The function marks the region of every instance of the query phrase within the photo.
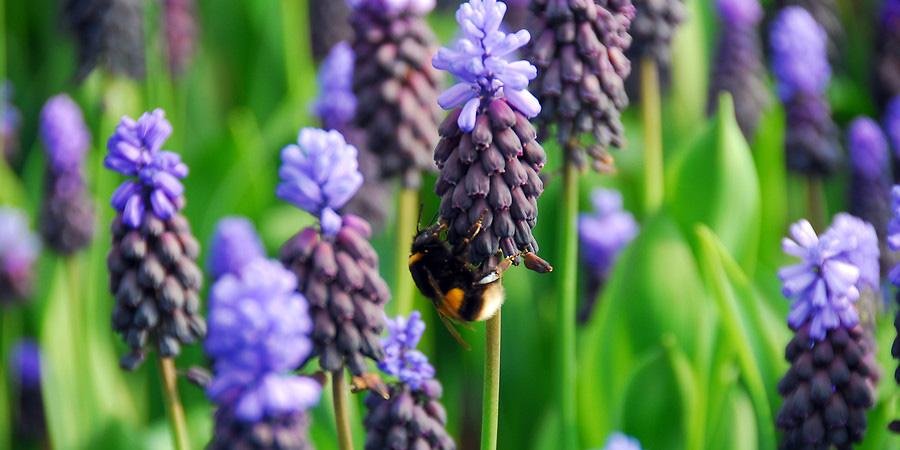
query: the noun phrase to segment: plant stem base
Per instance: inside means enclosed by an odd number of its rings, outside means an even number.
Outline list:
[[[353,450],[353,445],[349,415],[349,408],[347,392],[347,386],[345,382],[345,378],[344,369],[338,371],[332,372],[332,393],[336,427],[338,438],[339,450]]]
[[[171,358],[163,358],[159,357],[158,362],[167,414],[168,414],[174,445],[176,450],[190,450],[190,443],[187,428],[184,410],[179,395],[177,385],[177,375],[174,362]]]
[[[493,450],[497,449],[498,435],[499,411],[500,360],[501,338],[501,311],[499,311],[486,322],[485,362],[483,394],[482,423],[482,437],[481,450]]]

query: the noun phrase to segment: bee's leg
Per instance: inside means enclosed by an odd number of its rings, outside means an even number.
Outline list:
[[[481,213],[478,219],[470,227],[468,231],[467,236],[463,238],[461,242],[458,243],[454,249],[454,254],[458,255],[465,251],[470,243],[476,238],[483,228],[484,219],[487,212],[486,208]]]
[[[377,373],[366,373],[360,376],[352,376],[351,392],[358,393],[367,390],[371,390],[386,400],[390,398],[389,391],[386,385]]]

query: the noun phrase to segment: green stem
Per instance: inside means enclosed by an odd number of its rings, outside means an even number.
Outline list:
[[[334,408],[336,427],[338,438],[339,450],[353,450],[353,445],[349,415],[349,405],[345,380],[344,369],[332,372],[332,397]]]
[[[281,0],[282,16],[282,34],[285,63],[285,73],[289,99],[293,102],[299,102],[303,87],[301,55],[302,51],[300,44],[300,33],[307,28],[301,26],[306,15],[298,0]]]
[[[413,239],[417,228],[417,217],[419,196],[417,190],[401,186],[399,194],[398,208],[396,216],[396,225],[395,274],[394,295],[396,307],[396,314],[407,315],[412,309],[414,294],[412,279],[409,273],[408,258]]]
[[[483,394],[481,444],[481,450],[493,450],[497,449],[498,435],[500,392],[500,362],[501,340],[501,312],[500,310],[486,322],[485,343],[485,360]]]
[[[578,181],[579,173],[577,167],[571,163],[565,165],[562,207],[563,213],[561,235],[562,261],[558,262],[562,268],[560,296],[558,304],[557,321],[558,319],[557,331],[558,337],[556,354],[559,377],[557,383],[560,412],[561,449],[566,450],[574,450],[578,448],[578,433],[576,419],[576,400],[575,396],[576,380],[576,321],[578,254],[577,218],[578,214]]]
[[[165,405],[169,420],[175,450],[191,450],[184,410],[179,395],[177,385],[177,375],[173,359],[159,357],[158,361]]]
[[[0,348],[0,416],[12,419],[13,405],[12,380],[8,371],[11,366],[5,363],[10,360],[10,351],[14,343],[20,338],[23,318],[19,307],[14,306],[6,310],[0,311]],[[12,420],[1,420],[0,425],[0,448],[12,448]]]
[[[810,176],[807,179],[808,213],[809,220],[815,229],[821,232],[825,227],[827,223],[827,208],[823,181],[820,177]]]
[[[658,69],[655,59],[648,57],[643,57],[640,63],[641,98],[644,130],[644,199],[645,213],[651,214],[660,208],[664,195],[664,171],[661,114],[661,99],[660,94]]]

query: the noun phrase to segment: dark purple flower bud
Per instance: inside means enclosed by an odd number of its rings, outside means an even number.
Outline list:
[[[529,48],[529,58],[538,68],[537,78],[532,84],[542,107],[538,122],[542,138],[549,138],[554,125],[556,139],[564,148],[567,160],[584,167],[591,155],[593,168],[599,171],[610,170],[611,156],[606,152],[610,146],[619,148],[624,145],[624,131],[620,116],[629,101],[623,85],[631,72],[631,61],[624,55],[631,45],[629,30],[636,11],[630,0],[607,0],[596,2],[561,2],[554,0],[537,0],[531,5],[536,17],[532,28],[533,40]]]
[[[432,151],[438,139],[436,130],[440,119],[440,109],[436,103],[441,76],[429,63],[436,49],[436,39],[422,16],[434,7],[434,0],[354,0],[349,2],[352,9],[350,20],[356,34],[351,45],[356,56],[353,84],[353,90],[358,100],[355,124],[366,133],[367,148],[377,155],[381,164],[380,176],[388,178],[400,175],[405,186],[416,187],[420,184],[420,171],[433,171]]]
[[[27,217],[20,210],[0,206],[0,305],[23,301],[30,296],[33,289],[34,265],[41,249],[40,241],[29,229]]]
[[[786,162],[788,169],[798,173],[814,176],[821,176],[833,173],[841,159],[840,152],[838,129],[832,120],[830,108],[825,98],[818,95],[800,94],[785,102],[787,127],[785,139]]]
[[[309,33],[314,60],[322,61],[339,42],[351,39],[353,34],[349,20],[350,7],[346,1],[309,1],[308,6],[309,24]]]
[[[661,68],[667,68],[671,63],[672,54],[671,49],[671,44],[679,25],[686,19],[687,13],[683,0],[633,0],[636,11],[631,29],[631,34],[635,39],[629,55],[633,60],[642,57],[648,57],[657,61]]]
[[[210,247],[210,254],[207,260],[208,269],[213,279],[218,279],[227,274],[238,274],[247,265],[257,259],[265,257],[265,250],[253,224],[248,219],[241,217],[226,217],[219,221],[215,230]]]
[[[300,412],[276,416],[276,417],[267,416],[257,421],[251,422],[244,421],[238,418],[233,408],[220,407],[215,414],[215,423],[212,441],[207,445],[206,450],[231,450],[235,449],[250,450],[313,450],[308,433],[310,419],[306,412]]]
[[[889,102],[883,120],[884,124],[883,125],[890,143],[894,150],[894,155],[898,158],[900,158],[900,95],[898,95]]]
[[[900,185],[896,185],[892,187],[891,196],[891,219],[888,225],[886,241],[888,246],[892,251],[897,252],[900,248]],[[894,325],[897,331],[892,348],[892,355],[895,359],[900,360],[900,309],[898,309],[895,316]],[[896,286],[900,286],[900,263],[892,267],[889,273],[888,277],[892,284]],[[900,363],[895,370],[895,382],[900,385]],[[900,295],[895,295],[896,303],[900,303]],[[900,428],[896,429],[892,428],[893,431],[900,433]]]
[[[39,348],[36,342],[27,339],[18,342],[12,347],[9,365],[12,383],[13,404],[14,408],[12,412],[14,419],[16,438],[22,441],[31,441],[43,439],[46,433],[46,425],[41,388],[41,356]]]
[[[77,104],[64,94],[50,98],[42,109],[40,133],[47,157],[44,198],[41,214],[41,232],[46,243],[56,251],[65,254],[72,254],[88,245],[94,233],[94,209],[87,191],[83,172],[84,158],[90,147],[90,136],[81,111]]]
[[[758,0],[717,0],[720,22],[719,36],[710,87],[707,110],[711,116],[718,108],[718,97],[720,93],[727,92],[731,94],[734,100],[736,118],[745,138],[749,141],[753,139],[758,121],[763,110],[769,102],[768,88],[765,79],[765,70],[757,27],[762,17],[762,9]]]
[[[579,320],[582,324],[588,321],[592,313],[598,297],[620,253],[638,234],[639,227],[632,214],[623,209],[621,194],[616,191],[597,188],[592,193],[593,213],[584,213],[579,216],[578,225],[579,241],[581,245],[581,254],[586,267],[588,288],[579,313]]]
[[[115,73],[121,73],[134,78],[144,77],[145,68],[143,10],[142,0],[66,0],[64,7],[64,19],[76,41],[78,61],[78,78],[83,79],[98,65],[105,66]]]
[[[775,6],[779,9],[792,6],[797,7],[801,7],[810,13],[817,23],[820,24],[825,31],[827,36],[827,51],[829,60],[836,65],[839,61],[842,44],[846,39],[846,34],[841,19],[840,8],[837,0],[778,0]]]
[[[174,76],[182,74],[188,66],[195,50],[197,31],[197,24],[195,16],[195,7],[194,0],[164,0],[163,20],[166,42],[167,57],[170,73]]]
[[[0,82],[0,158],[5,158],[8,162],[18,152],[19,142],[19,131],[21,123],[21,115],[19,111],[12,103],[12,98],[13,90],[10,82]]]
[[[880,105],[884,105],[893,98],[900,96],[900,0],[885,0],[882,12],[878,36],[876,40],[875,71],[875,77],[876,99]]]

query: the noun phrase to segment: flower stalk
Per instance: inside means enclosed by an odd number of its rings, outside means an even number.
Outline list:
[[[345,378],[344,369],[342,369],[332,372],[332,396],[339,447],[340,450],[353,450],[353,445],[349,415],[349,408]]]
[[[399,199],[397,212],[396,233],[395,272],[394,295],[396,307],[395,313],[401,315],[407,315],[412,311],[414,295],[413,283],[408,268],[408,258],[414,235],[416,233],[419,196],[418,190],[402,186],[399,193]]]
[[[559,377],[557,381],[561,425],[562,449],[573,450],[578,448],[575,393],[576,377],[576,341],[575,337],[576,321],[578,254],[578,235],[577,230],[578,208],[578,185],[579,171],[574,164],[570,163],[565,165],[563,192],[563,221],[561,233],[562,269],[560,296],[557,314],[557,331],[558,335],[557,350]]]
[[[175,450],[190,450],[190,443],[183,405],[182,405],[177,387],[177,375],[173,359],[165,357],[158,357],[158,363],[163,393],[163,398],[165,405],[172,435]]]
[[[655,59],[646,56],[641,59],[640,66],[641,98],[644,129],[644,199],[645,213],[649,214],[658,210],[662,203],[664,195],[664,173],[661,114],[661,104],[658,66]]]
[[[500,392],[499,393],[500,379],[501,322],[501,310],[493,317],[486,322],[485,333],[485,358],[482,414],[481,450],[492,450],[497,449],[498,435]]]

